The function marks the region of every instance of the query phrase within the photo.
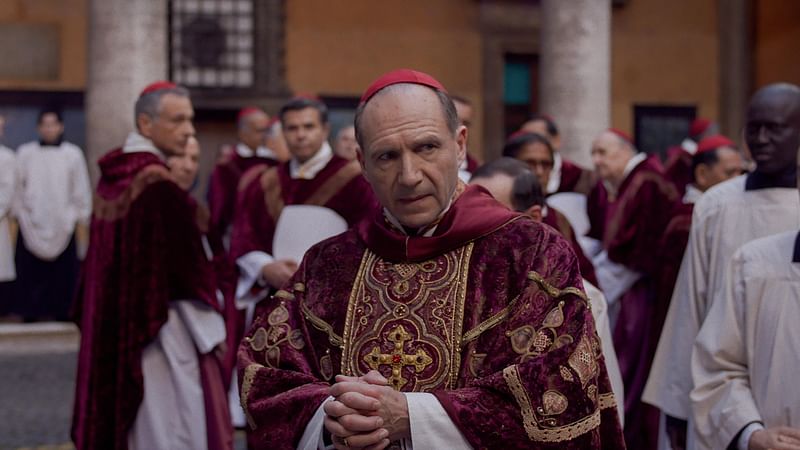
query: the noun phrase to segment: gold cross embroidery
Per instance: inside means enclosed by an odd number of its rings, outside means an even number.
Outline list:
[[[394,344],[394,348],[391,354],[382,354],[378,346],[373,347],[372,351],[363,357],[371,369],[377,370],[381,365],[391,365],[392,371],[389,381],[393,388],[398,391],[409,381],[402,377],[401,369],[405,366],[414,366],[417,373],[421,372],[426,367],[432,363],[432,359],[424,349],[418,349],[415,354],[403,354],[403,348],[405,343],[411,340],[411,337],[401,324],[390,331],[388,338]]]

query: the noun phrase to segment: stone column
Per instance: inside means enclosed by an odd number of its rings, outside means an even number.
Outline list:
[[[134,129],[134,103],[140,90],[152,81],[166,78],[168,57],[167,50],[167,2],[162,0],[89,0],[89,60],[86,101],[87,152],[92,178],[95,182],[100,174],[96,164],[97,159],[109,150],[122,145],[127,134]]]
[[[591,167],[590,147],[592,139],[601,131],[610,126],[610,47],[611,5],[610,0],[541,0],[541,60],[540,111],[553,117],[559,126],[562,137],[562,154],[580,165]]]
[[[722,133],[738,140],[744,123],[744,116],[752,86],[753,34],[752,28],[753,8],[753,2],[746,0],[718,0],[719,38],[719,79],[720,85],[719,108],[719,119]]]

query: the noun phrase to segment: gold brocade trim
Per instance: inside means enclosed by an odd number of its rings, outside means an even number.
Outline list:
[[[521,382],[517,366],[513,365],[505,368],[503,372],[504,378],[516,400],[521,410],[525,430],[530,440],[537,442],[561,442],[573,439],[586,433],[598,427],[601,421],[599,407],[592,414],[570,424],[551,428],[541,428],[536,420],[527,392]]]
[[[608,393],[603,393],[598,396],[598,405],[600,409],[605,409],[615,407],[617,406],[615,395],[610,392]]]
[[[459,370],[461,366],[461,351],[463,343],[462,338],[464,318],[464,310],[467,292],[468,277],[471,258],[474,243],[470,242],[466,247],[461,262],[460,273],[457,279],[458,287],[458,291],[456,297],[455,313],[453,318],[455,326],[452,335],[453,342],[451,349],[452,354],[450,379],[448,383],[451,389],[455,388]]]
[[[295,296],[291,293],[282,289],[277,291],[274,295],[274,297],[289,300],[294,300]]]
[[[343,333],[344,336],[350,336],[352,331],[355,306],[358,301],[357,294],[366,274],[366,271],[371,254],[368,250],[365,251],[355,278],[348,302],[345,321],[345,325]],[[352,345],[343,345],[342,351],[341,368],[340,373],[353,377],[353,373],[348,363],[351,359]]]
[[[516,305],[516,304],[520,296],[517,296],[504,308],[463,335],[462,340],[462,345],[470,342],[476,339],[485,332],[493,328],[505,320]]]
[[[343,341],[342,337],[335,333],[332,326],[311,312],[311,310],[306,306],[304,302],[300,302],[301,309],[306,319],[318,330],[324,332],[328,335],[329,341],[332,345],[339,347],[343,347]]]
[[[574,287],[569,287],[562,289],[557,288],[548,282],[538,273],[534,271],[530,271],[528,274],[528,278],[536,283],[549,295],[554,298],[559,298],[569,294],[576,295],[588,303],[588,298],[582,290]]]
[[[248,423],[251,429],[255,430],[256,426],[255,422],[250,413],[247,404],[250,392],[256,373],[260,369],[265,367],[256,363],[252,363],[245,368],[241,389],[240,402],[246,417]]]

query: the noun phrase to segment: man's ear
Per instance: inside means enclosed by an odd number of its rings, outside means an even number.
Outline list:
[[[706,164],[700,164],[695,168],[694,173],[695,185],[702,190],[705,190],[705,187],[708,186],[709,182],[708,176],[709,168]]]
[[[144,113],[140,113],[136,119],[137,130],[141,135],[149,138],[152,134],[153,118]]]
[[[467,144],[468,134],[468,129],[462,125],[457,128],[456,141],[458,148],[458,159],[459,163],[466,159]]]
[[[525,214],[532,218],[536,222],[542,222],[543,218],[543,210],[542,206],[538,205],[534,205],[524,211],[524,215]]]

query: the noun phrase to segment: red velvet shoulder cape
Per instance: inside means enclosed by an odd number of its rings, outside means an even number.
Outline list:
[[[90,243],[79,283],[75,312],[81,335],[72,430],[72,437],[77,449],[126,449],[129,431],[135,419],[143,394],[141,352],[156,336],[167,319],[169,300],[196,299],[218,308],[215,296],[215,274],[202,248],[201,233],[197,223],[197,207],[188,194],[173,182],[166,166],[154,155],[147,153],[124,153],[118,148],[100,159],[101,178],[95,194]]]

